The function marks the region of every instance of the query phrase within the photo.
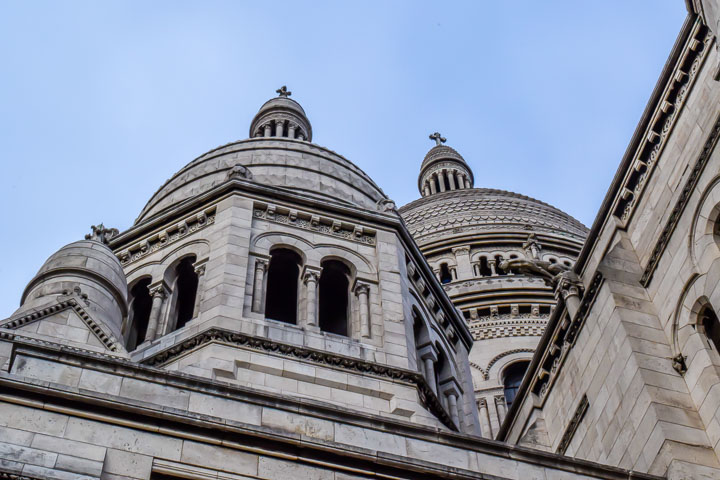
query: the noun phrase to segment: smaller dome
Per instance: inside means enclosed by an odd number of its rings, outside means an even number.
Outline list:
[[[298,102],[289,98],[291,92],[284,86],[277,90],[279,96],[272,99],[263,104],[251,123],[249,134],[250,138],[261,137],[282,137],[312,142],[312,130],[311,125],[304,110]]]
[[[447,140],[437,132],[428,137],[437,144],[431,148],[425,156],[421,166],[418,182],[418,189],[423,197],[447,191],[462,190],[472,188],[474,184],[474,177],[472,171],[461,155],[455,149],[443,144]]]
[[[120,262],[107,245],[95,240],[80,240],[64,246],[48,258],[25,289],[22,296],[20,309],[16,313],[30,310],[43,306],[58,296],[70,294],[78,287],[82,293],[87,296],[89,307],[96,319],[102,321],[112,332],[117,339],[121,338],[121,327],[123,318],[127,312],[127,281]]]

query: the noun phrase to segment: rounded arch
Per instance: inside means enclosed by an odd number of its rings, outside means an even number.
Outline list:
[[[334,257],[339,260],[344,261],[347,263],[354,275],[375,278],[377,271],[373,266],[366,258],[344,246],[328,244],[319,244],[313,248],[317,255],[319,264],[327,258]]]
[[[720,176],[716,176],[703,191],[693,215],[688,241],[688,246],[692,264],[697,274],[708,270],[715,259],[720,258],[720,235],[718,235],[718,225],[720,221]]]
[[[315,247],[312,243],[297,235],[284,232],[265,232],[257,236],[252,240],[251,244],[255,253],[260,253],[269,255],[271,249],[276,248],[286,248],[294,251],[300,255],[304,263],[308,263],[308,253]]]
[[[489,380],[492,378],[498,379],[498,383],[502,384],[503,372],[510,364],[522,361],[530,361],[536,349],[530,348],[519,348],[506,351],[499,354],[492,358],[484,370],[485,374],[485,380]]]

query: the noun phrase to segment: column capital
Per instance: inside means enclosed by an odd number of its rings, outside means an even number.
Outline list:
[[[432,343],[428,343],[417,350],[422,360],[431,359],[434,363],[438,359],[436,347]]]
[[[453,395],[459,398],[462,394],[462,389],[460,385],[457,380],[453,377],[449,377],[441,382],[439,386],[440,391],[446,396]]]
[[[359,279],[356,279],[352,288],[352,291],[357,295],[364,293],[369,293],[370,289],[370,283],[367,282]]]
[[[302,277],[304,283],[313,282],[317,283],[321,274],[322,267],[317,267],[306,265],[303,270],[301,277]]]
[[[264,272],[266,271],[269,265],[269,258],[267,257],[260,257],[256,256],[255,261],[255,270],[261,270]]]
[[[169,293],[169,289],[165,283],[162,279],[161,281],[152,284],[148,287],[149,293],[151,297],[166,298]]]
[[[470,246],[458,246],[460,247],[456,247],[452,248],[452,252],[457,256],[457,255],[461,255],[468,254],[469,256],[470,250]]]
[[[567,300],[570,297],[575,296],[579,297],[581,291],[583,287],[581,280],[578,275],[571,271],[565,271],[558,275],[556,278],[557,283],[555,293],[556,300],[562,295],[563,300]]]
[[[195,273],[199,276],[201,276],[205,274],[208,259],[206,258],[195,262],[193,265]]]

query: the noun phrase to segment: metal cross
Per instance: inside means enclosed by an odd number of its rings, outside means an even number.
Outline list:
[[[286,86],[284,84],[280,89],[276,90],[276,94],[277,92],[280,97],[288,97],[293,93],[290,91],[288,91]]]
[[[436,144],[437,145],[441,145],[441,143],[445,143],[446,142],[446,138],[442,137],[440,133],[436,132],[429,136],[430,140],[435,140]]]

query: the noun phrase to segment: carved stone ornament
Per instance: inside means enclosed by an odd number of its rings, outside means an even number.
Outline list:
[[[252,180],[252,174],[248,168],[240,164],[235,164],[229,171],[227,175],[228,179],[238,178],[248,180]]]
[[[377,203],[377,209],[383,212],[394,212],[398,209],[394,201],[388,198],[382,198],[384,199],[380,199]]]
[[[535,233],[530,233],[525,243],[524,241],[523,247],[528,257],[539,260],[539,254],[542,248],[541,244],[539,242],[536,237]]]
[[[533,276],[540,276],[545,282],[549,286],[555,287],[557,285],[560,275],[568,271],[568,267],[562,265],[558,263],[554,263],[533,259],[526,259],[519,258],[513,259],[503,260],[499,267],[505,271],[512,271],[513,273],[522,274]]]
[[[107,228],[102,224],[91,226],[92,232],[93,233],[85,235],[85,240],[94,240],[107,245],[111,239],[119,234],[119,230],[115,228]]]
[[[687,371],[686,358],[688,358],[680,353],[670,359],[672,360],[672,366],[680,375],[684,375]]]

